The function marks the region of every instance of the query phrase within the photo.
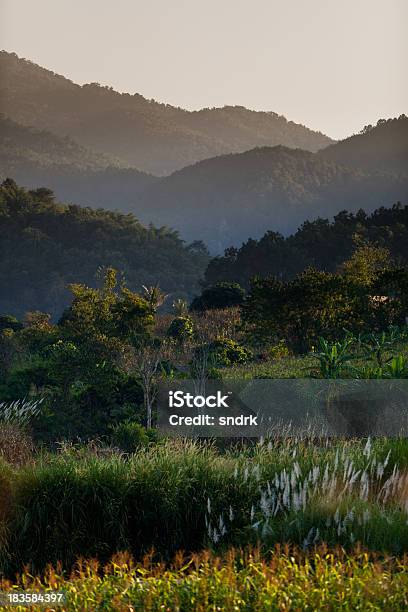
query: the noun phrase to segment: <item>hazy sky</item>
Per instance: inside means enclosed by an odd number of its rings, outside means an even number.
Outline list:
[[[406,34],[408,22],[408,0],[51,0],[0,0],[0,47],[24,57],[80,83],[95,81],[112,86],[119,91],[137,92],[147,97],[191,109],[237,104],[260,110],[272,110],[336,138],[344,137],[381,118],[395,116],[408,111],[408,38]]]

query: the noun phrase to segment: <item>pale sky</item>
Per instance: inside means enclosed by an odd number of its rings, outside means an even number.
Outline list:
[[[18,54],[79,83],[95,82],[189,109],[237,104],[258,110],[271,110],[336,138],[344,137],[358,131],[366,124],[408,112],[408,36],[408,0],[0,0],[0,47]]]

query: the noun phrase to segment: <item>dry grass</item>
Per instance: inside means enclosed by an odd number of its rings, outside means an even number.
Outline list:
[[[22,466],[32,461],[34,449],[34,445],[30,435],[22,427],[15,423],[11,422],[0,422],[0,457],[8,463],[15,466]]]

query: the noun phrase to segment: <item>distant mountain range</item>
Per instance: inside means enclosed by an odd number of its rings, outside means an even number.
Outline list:
[[[10,53],[0,51],[0,77],[2,92],[0,103],[0,112],[19,123],[40,129],[47,129],[58,135],[69,136],[82,145],[118,160],[126,167],[130,166],[158,175],[164,175],[200,160],[226,153],[241,152],[257,146],[274,146],[280,144],[290,147],[316,151],[334,142],[329,138],[272,112],[257,112],[238,106],[190,111],[149,100],[138,94],[119,93],[110,88],[93,83],[81,86],[63,77]]]
[[[139,218],[143,221],[168,224],[178,229],[188,241],[199,235],[208,245],[212,252],[220,252],[226,247],[240,244],[249,237],[259,238],[268,228],[286,234],[293,232],[303,221],[319,216],[330,217],[342,210],[356,211],[361,208],[369,212],[382,205],[388,206],[397,201],[408,201],[408,175],[381,171],[368,171],[335,163],[323,155],[278,146],[253,149],[245,153],[225,155],[200,162],[175,173],[151,185],[142,195],[138,210]]]
[[[186,241],[203,239],[214,254],[231,245],[238,245],[249,237],[257,238],[270,228],[288,235],[307,219],[332,216],[341,210],[355,211],[363,207],[368,213],[379,207],[408,201],[408,118],[404,115],[396,119],[379,121],[376,126],[368,126],[360,133],[335,144],[325,136],[293,123],[273,113],[258,113],[237,106],[191,112],[145,99],[139,95],[122,94],[96,84],[81,86],[12,54],[1,52],[0,57],[0,80],[2,86],[0,128],[0,178],[11,177],[29,188],[44,186],[52,188],[60,200],[134,213],[142,222],[175,227]],[[141,170],[148,170],[163,176],[155,176]]]
[[[403,115],[398,118],[386,120],[379,120],[375,126],[366,126],[360,134],[354,135],[328,147],[319,152],[319,156],[327,160],[352,167],[358,167],[370,171],[387,171],[395,173],[408,173],[408,118]]]
[[[60,200],[106,208],[126,210],[136,205],[141,192],[158,179],[148,174],[132,168],[121,168],[116,161],[105,155],[96,153],[78,144],[68,137],[60,137],[46,130],[39,130],[21,125],[2,115],[0,119],[0,179],[11,177],[27,187],[38,186],[46,186],[54,190]]]

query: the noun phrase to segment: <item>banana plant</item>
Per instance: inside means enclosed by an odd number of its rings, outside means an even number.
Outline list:
[[[393,357],[390,363],[387,364],[386,373],[388,378],[408,378],[408,360],[402,355],[398,355],[397,357]]]
[[[373,332],[363,337],[361,344],[366,353],[367,358],[372,356],[375,358],[378,368],[382,369],[384,365],[392,361],[393,355],[387,357],[387,353],[392,352],[395,348],[396,344],[400,338],[400,333],[398,327],[390,327],[388,332],[383,331],[382,333],[378,334]]]
[[[353,369],[350,363],[357,356],[350,351],[354,343],[354,339],[350,336],[340,342],[331,343],[321,337],[319,339],[319,351],[312,355],[319,361],[319,370],[315,373],[320,377],[330,379],[341,378],[344,373],[352,371]]]

